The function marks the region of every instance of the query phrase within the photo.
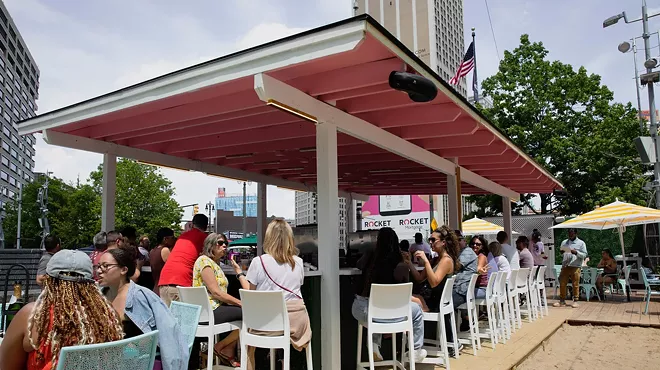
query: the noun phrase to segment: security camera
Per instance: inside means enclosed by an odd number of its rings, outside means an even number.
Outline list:
[[[405,72],[392,71],[389,76],[389,85],[394,89],[405,92],[409,95],[410,99],[415,102],[428,102],[433,100],[437,95],[437,89],[433,82],[422,76]]]
[[[644,66],[649,69],[652,69],[658,66],[658,58],[651,58],[644,62]]]

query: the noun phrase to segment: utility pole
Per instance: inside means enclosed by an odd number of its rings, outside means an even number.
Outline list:
[[[21,229],[22,207],[22,191],[23,187],[21,183],[19,183],[18,207],[17,222],[17,234],[16,247],[17,249],[21,249]]]
[[[654,143],[656,157],[654,164],[654,180],[655,200],[656,208],[660,208],[660,145],[658,135],[658,129],[655,104],[654,89],[654,83],[652,82],[647,83],[649,104],[650,126],[650,133]],[[645,53],[645,57],[647,61],[652,58],[650,44],[650,37],[648,23],[648,17],[646,0],[642,0],[642,13],[643,35]],[[651,73],[653,68],[649,68],[645,65],[647,68],[647,73]]]
[[[246,193],[247,182],[243,181],[243,197],[242,210],[243,220],[242,224],[243,238],[247,237],[247,208],[246,204],[247,200],[247,191]]]

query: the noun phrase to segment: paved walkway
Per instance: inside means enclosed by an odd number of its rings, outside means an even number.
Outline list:
[[[654,297],[650,302],[648,315],[644,315],[645,302],[643,300],[643,296],[635,294],[631,297],[633,302],[627,302],[624,297],[615,295],[614,297],[607,296],[607,299],[601,302],[594,298],[589,302],[581,301],[579,308],[573,309],[568,321],[569,324],[578,325],[582,324],[605,325],[635,326],[654,327],[660,328],[660,300]]]
[[[523,320],[522,328],[513,333],[511,339],[505,344],[500,343],[496,345],[496,349],[493,350],[489,341],[482,341],[482,349],[474,357],[471,347],[465,346],[458,360],[453,358],[450,359],[450,370],[472,370],[476,369],[491,370],[510,369],[521,361],[547,338],[551,335],[567,320],[572,311],[561,309],[550,308],[550,315],[543,318],[532,323]],[[417,365],[416,368],[422,370],[430,370],[434,368],[429,365]],[[444,369],[444,367],[437,366],[436,369]]]

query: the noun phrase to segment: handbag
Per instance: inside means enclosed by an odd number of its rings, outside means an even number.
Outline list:
[[[303,299],[303,298],[291,290],[283,286],[278,283],[271,277],[266,268],[261,255],[260,254],[259,258],[261,262],[262,266],[263,269],[269,279],[277,286],[283,290],[294,295],[295,296],[299,299]]]

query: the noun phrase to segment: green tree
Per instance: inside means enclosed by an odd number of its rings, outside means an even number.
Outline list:
[[[117,164],[116,199],[115,223],[117,227],[134,226],[140,234],[154,234],[160,227],[169,227],[178,230],[183,211],[173,197],[175,193],[171,183],[155,166],[142,164],[133,160],[121,158]],[[95,192],[100,195],[102,191],[103,169],[102,163],[98,169],[90,174],[90,180]]]
[[[37,201],[39,189],[43,186],[45,180],[45,176],[39,176],[32,182],[25,185],[22,192],[21,245],[24,248],[39,248],[41,244],[42,234],[42,229],[39,223],[41,212]],[[75,192],[75,188],[60,179],[51,177],[49,181],[48,194],[48,218],[51,229],[51,233],[58,235],[69,235],[67,230],[60,228],[60,222],[65,216],[71,194]],[[5,206],[6,216],[3,222],[3,227],[5,235],[5,247],[11,247],[16,245],[18,210],[18,199],[12,202],[8,202]],[[63,237],[63,244],[68,247],[78,246]]]
[[[90,245],[94,236],[101,228],[101,197],[90,184],[79,184],[69,195],[67,207],[63,208],[57,213],[54,221],[58,227],[58,234],[62,239],[64,244],[79,247],[84,247]]]
[[[541,213],[548,213],[554,208],[566,214],[581,213],[593,209],[596,205],[608,203],[618,197],[630,202],[644,204],[647,195],[641,188],[646,179],[643,165],[635,160],[638,156],[632,140],[640,134],[636,111],[631,104],[613,103],[613,93],[606,86],[602,85],[600,76],[588,73],[584,67],[575,70],[571,65],[547,60],[548,50],[539,42],[530,42],[528,35],[521,35],[519,46],[512,51],[506,51],[497,73],[483,81],[483,93],[492,99],[493,107],[481,109],[511,140],[552,173],[565,185],[568,196],[563,199],[556,199],[550,194],[540,194]],[[497,197],[487,197],[473,196],[470,200],[476,200],[481,212],[501,212],[501,200]],[[529,202],[534,194],[524,194],[521,202]]]

